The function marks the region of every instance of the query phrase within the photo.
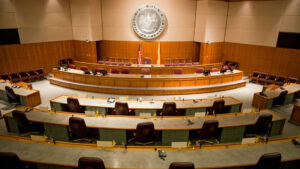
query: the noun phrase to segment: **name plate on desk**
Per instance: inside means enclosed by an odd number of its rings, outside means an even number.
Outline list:
[[[38,142],[45,142],[46,141],[46,137],[44,136],[34,135],[30,135],[31,139],[32,140]]]
[[[251,137],[253,138],[244,138],[242,139],[242,143],[240,144],[254,144],[256,141],[256,137]]]
[[[144,75],[144,78],[151,78],[153,76],[149,75]]]
[[[88,116],[95,116],[96,115],[95,111],[85,111],[85,115]]]
[[[97,141],[97,146],[100,147],[113,147],[113,142],[111,141]]]
[[[195,112],[195,117],[205,117],[206,113],[207,112]]]
[[[140,113],[140,117],[144,118],[148,118],[151,117],[151,113]]]
[[[174,148],[186,148],[187,146],[187,142],[172,142],[171,147]]]

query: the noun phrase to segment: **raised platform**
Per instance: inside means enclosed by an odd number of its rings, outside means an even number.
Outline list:
[[[75,82],[70,81],[56,78],[52,78],[50,79],[49,79],[51,84],[54,84],[60,86],[79,90],[83,90],[93,92],[107,93],[120,94],[144,95],[170,95],[187,94],[204,93],[220,91],[232,89],[242,87],[246,85],[246,81],[244,80],[240,80],[232,82],[225,83],[212,85],[192,86],[182,87],[151,87],[147,88],[143,87],[121,87],[98,85],[90,84]]]

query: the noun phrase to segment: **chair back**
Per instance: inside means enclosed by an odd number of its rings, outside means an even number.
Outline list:
[[[213,138],[217,135],[218,131],[218,127],[219,123],[217,120],[206,120],[203,124],[203,125],[200,131],[199,138],[200,139],[209,139]]]
[[[261,74],[259,72],[253,72],[252,77],[257,77]]]
[[[72,64],[69,64],[69,68],[74,69],[76,69],[76,65]]]
[[[99,158],[95,157],[81,157],[78,162],[78,165],[79,169],[105,169],[105,166],[103,160]]]
[[[69,59],[66,59],[68,63],[69,64],[73,64],[73,59],[71,58],[67,58]]]
[[[224,113],[225,102],[222,98],[222,100],[215,100],[213,104],[212,108],[215,114],[220,114]]]
[[[1,74],[0,77],[0,79],[6,80],[10,80],[9,75],[7,74]]]
[[[69,119],[69,123],[70,131],[72,135],[72,136],[79,137],[86,137],[87,135],[87,129],[84,119],[79,117],[70,117]]]
[[[288,93],[288,92],[289,91],[285,90],[281,92],[278,97],[274,99],[274,104],[283,104],[285,100],[285,98]]]
[[[204,70],[206,69],[202,68],[197,68],[196,71],[196,73],[204,73]]]
[[[144,64],[151,64],[151,58],[149,57],[144,57]]]
[[[263,79],[267,79],[265,78],[269,75],[265,73],[261,73],[260,78]]]
[[[77,98],[68,97],[67,100],[67,105],[70,112],[84,113],[83,112],[79,102]]]
[[[172,162],[169,167],[169,169],[195,169],[194,164],[191,162]]]
[[[130,72],[129,68],[122,68],[121,72],[123,73],[121,74],[129,74]]]
[[[281,167],[281,154],[277,152],[275,152],[273,153],[263,154],[258,161],[255,167],[255,169],[280,169]]]
[[[183,73],[183,69],[181,68],[177,68],[175,69],[174,70],[174,74],[182,74]]]
[[[85,72],[88,71],[88,67],[86,66],[80,66],[80,70],[85,71]]]
[[[19,78],[18,74],[16,73],[11,73],[10,76],[12,79],[17,78]]]
[[[22,77],[29,77],[27,73],[25,72],[19,72],[19,75]]]
[[[43,69],[41,68],[39,69],[36,70],[36,71],[39,75],[43,75],[44,73]]]
[[[111,71],[112,74],[119,74],[119,69],[117,68],[112,68]]]
[[[287,81],[287,83],[297,83],[297,78],[289,77]]]
[[[116,102],[115,105],[114,114],[117,115],[129,115],[129,110],[128,103],[124,102]]]
[[[267,134],[269,127],[272,122],[272,114],[264,114],[260,115],[256,122],[254,126],[254,132],[257,134]]]
[[[152,141],[154,137],[154,124],[151,122],[144,122],[142,123],[138,123],[136,128],[136,132],[135,141],[138,142],[144,143]]]
[[[19,158],[15,153],[11,152],[0,152],[0,168],[3,169],[23,169],[25,168],[21,166],[21,162]]]
[[[141,74],[146,75],[150,75],[150,69],[148,68],[142,68],[141,70]]]
[[[217,68],[212,68],[212,72],[218,72],[220,70]]]
[[[19,98],[15,93],[11,87],[7,86],[5,86],[6,93],[10,101],[14,102],[18,102],[19,100]]]
[[[177,116],[178,114],[176,108],[176,103],[174,102],[164,102],[162,110],[162,115],[165,116]]]
[[[68,61],[65,59],[63,59],[59,61],[60,66],[64,66],[68,64]]]
[[[278,76],[276,80],[278,82],[285,82],[286,78],[282,76]]]
[[[269,75],[267,79],[270,80],[275,80],[276,79],[276,75],[270,74]]]
[[[16,122],[19,128],[27,132],[30,131],[30,123],[25,114],[23,111],[16,110],[15,109],[12,113],[13,118]]]

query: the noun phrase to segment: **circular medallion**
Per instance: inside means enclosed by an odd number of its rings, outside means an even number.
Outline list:
[[[160,9],[153,5],[145,5],[139,8],[138,8],[136,12],[134,13],[132,22],[134,31],[136,32],[136,34],[142,38],[147,39],[153,39],[157,37],[164,31],[165,25],[165,16],[163,12]]]

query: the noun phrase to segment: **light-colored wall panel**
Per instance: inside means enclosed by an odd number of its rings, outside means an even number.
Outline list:
[[[194,30],[196,6],[196,1],[192,0],[102,0],[102,4],[103,32],[103,39],[106,40],[136,41],[140,40],[133,30],[132,27],[132,17],[137,8],[145,4],[153,4],[160,8],[165,13],[167,20],[167,26],[164,32],[159,39],[162,41],[192,41],[194,38]]]
[[[275,47],[277,43],[277,40],[279,32],[300,32],[300,0],[273,0],[271,1],[230,1],[229,6],[227,26],[226,36],[225,41],[228,42],[240,43]]]

